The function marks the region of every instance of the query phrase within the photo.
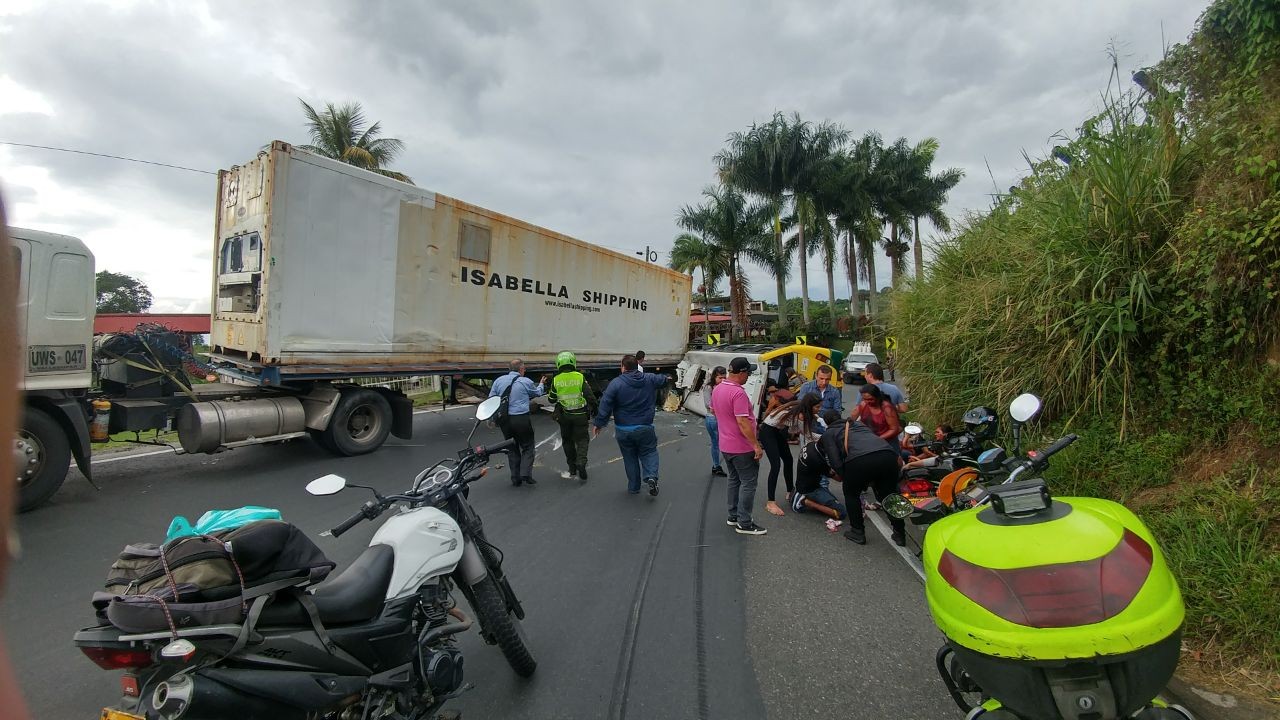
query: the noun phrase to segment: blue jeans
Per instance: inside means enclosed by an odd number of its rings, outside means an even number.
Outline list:
[[[639,493],[642,478],[657,478],[659,471],[659,459],[656,432],[652,426],[646,426],[633,430],[616,430],[616,436],[628,481],[628,492]]]
[[[826,487],[822,487],[810,493],[805,494],[803,497],[825,506],[833,509],[837,511],[841,520],[847,519],[848,515],[846,508]],[[798,512],[804,512],[805,509],[801,500],[798,497],[792,507]]]
[[[710,438],[712,467],[717,468],[721,466],[718,436],[718,424],[714,415],[710,415],[704,418],[704,424]]]

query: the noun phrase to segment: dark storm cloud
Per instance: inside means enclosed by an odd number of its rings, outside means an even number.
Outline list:
[[[1120,39],[1124,71],[1159,58],[1161,30],[1171,42],[1185,37],[1205,0],[1059,4],[1006,2],[665,2],[614,4],[568,2],[486,3],[458,0],[426,4],[328,1],[302,4],[213,2],[112,7],[45,3],[0,19],[0,73],[49,101],[53,117],[6,114],[0,97],[0,140],[75,147],[213,170],[247,160],[269,139],[305,142],[297,101],[357,101],[408,149],[396,166],[425,186],[610,247],[668,249],[677,211],[714,179],[711,157],[730,134],[779,110],[839,122],[854,132],[941,140],[937,167],[961,167],[967,176],[951,197],[953,215],[987,206],[993,188],[1008,188],[1024,170],[1021,151],[1041,154],[1055,132],[1069,132],[1094,109],[1108,76],[1107,42]],[[52,181],[119,210],[113,217],[79,217],[66,225],[89,234],[91,221],[125,228],[150,213],[194,239],[185,268],[195,289],[204,286],[213,178],[76,156],[0,149],[11,165],[46,167]],[[773,282],[752,270],[757,296],[771,298]],[[812,264],[813,296],[826,295],[820,268]],[[38,217],[71,216],[73,208],[39,207]],[[22,207],[29,207],[36,189],[23,188]]]

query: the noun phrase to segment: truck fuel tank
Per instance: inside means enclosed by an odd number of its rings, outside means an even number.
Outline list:
[[[230,443],[302,432],[306,429],[305,413],[301,401],[294,397],[277,397],[239,401],[213,401],[194,403],[182,407],[176,416],[179,441],[187,453],[210,453]]]

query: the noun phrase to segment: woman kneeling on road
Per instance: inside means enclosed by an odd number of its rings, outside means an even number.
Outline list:
[[[900,463],[899,455],[893,447],[864,424],[852,416],[832,425],[824,432],[821,442],[824,453],[836,475],[841,479],[846,504],[855,508],[854,512],[846,513],[850,528],[844,534],[846,538],[858,544],[866,544],[865,528],[862,513],[856,510],[858,499],[865,488],[871,487],[877,500],[881,501],[896,490]],[[905,524],[902,519],[890,517],[893,542],[899,546],[905,546]]]

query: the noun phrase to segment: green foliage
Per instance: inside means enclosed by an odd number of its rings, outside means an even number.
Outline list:
[[[153,300],[150,290],[143,282],[129,275],[102,270],[96,274],[96,313],[139,313],[146,312],[152,304]]]
[[[307,121],[307,128],[311,138],[311,144],[300,146],[305,150],[392,178],[403,182],[412,183],[411,177],[386,168],[404,149],[404,143],[400,139],[381,137],[381,122],[369,124],[359,103],[346,103],[337,106],[329,102],[321,112],[300,99]]]
[[[1140,89],[1123,90],[1117,69],[1102,112],[1084,122],[1076,136],[1030,167],[1030,174],[986,214],[966,219],[955,238],[940,244],[924,280],[893,296],[891,331],[899,338],[898,366],[911,381],[913,407],[930,419],[953,419],[973,404],[1006,404],[1019,392],[1034,391],[1045,400],[1047,430],[1077,432],[1082,439],[1056,458],[1051,476],[1057,493],[1097,495],[1131,503],[1154,528],[1182,583],[1188,606],[1187,638],[1238,659],[1280,672],[1280,536],[1280,480],[1272,457],[1222,444],[1245,432],[1255,447],[1273,444],[1280,422],[1280,196],[1280,3],[1275,0],[1217,0],[1203,15],[1196,33],[1158,65],[1134,75]],[[1227,453],[1228,469],[1205,470],[1202,465]]]

